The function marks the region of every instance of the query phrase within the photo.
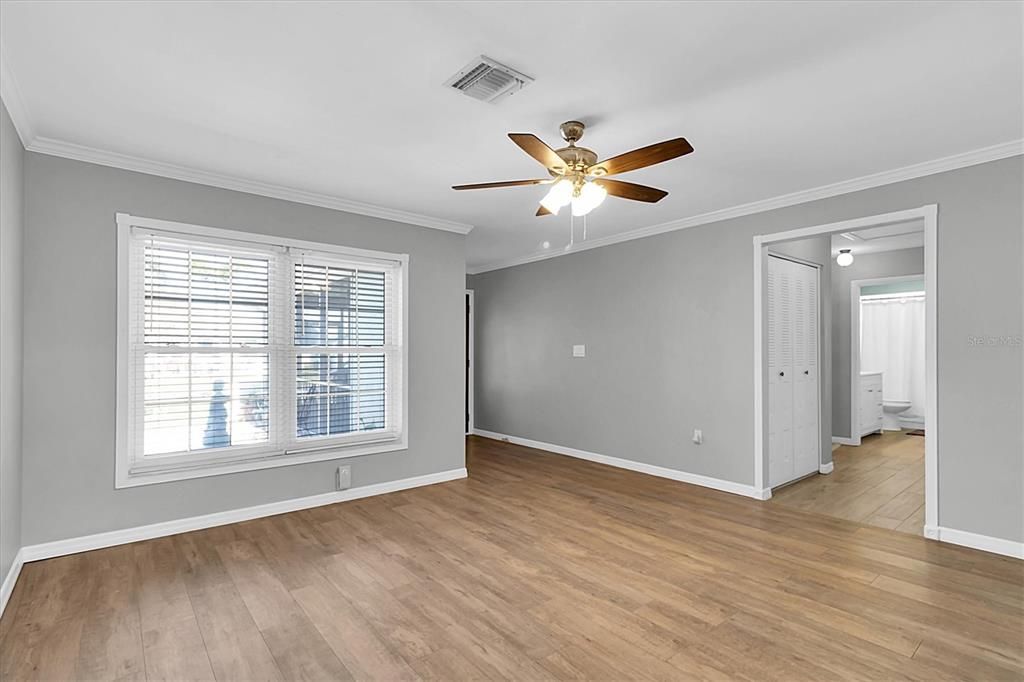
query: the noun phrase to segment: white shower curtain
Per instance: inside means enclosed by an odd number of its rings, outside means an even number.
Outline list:
[[[909,400],[912,406],[899,416],[923,418],[925,410],[925,299],[924,293],[890,295],[877,298],[867,297],[861,298],[861,371],[883,371],[883,400]]]

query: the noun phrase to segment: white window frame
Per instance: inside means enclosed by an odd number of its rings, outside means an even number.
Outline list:
[[[115,489],[368,455],[407,449],[409,421],[408,350],[408,254],[396,254],[135,216],[118,212],[116,216],[117,232],[117,304]],[[399,335],[401,365],[397,388],[400,393],[397,403],[401,412],[397,432],[382,435],[366,433],[332,439],[320,437],[311,439],[309,447],[282,450],[269,447],[234,448],[206,456],[169,458],[167,465],[141,464],[130,440],[133,427],[131,419],[136,388],[132,379],[133,350],[130,338],[130,267],[131,238],[133,228],[157,231],[182,237],[218,240],[270,250],[275,248],[317,252],[361,262],[382,261],[394,265],[396,307],[400,328]],[[271,337],[281,336],[282,324],[290,330],[294,324],[284,324],[282,319],[293,320],[294,299],[289,292],[287,305],[282,291],[271,301]],[[292,402],[291,408],[278,404],[290,421],[294,414],[294,397],[289,397],[284,403]],[[344,348],[310,347],[309,352],[344,352]]]

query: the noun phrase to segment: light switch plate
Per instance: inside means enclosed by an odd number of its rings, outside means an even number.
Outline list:
[[[572,349],[573,357],[586,357],[586,349],[585,345],[574,345]]]

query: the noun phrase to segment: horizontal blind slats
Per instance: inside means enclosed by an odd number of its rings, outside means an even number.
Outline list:
[[[378,433],[393,438],[402,430],[402,373],[401,322],[395,263],[372,259],[335,258],[333,254],[238,248],[228,240],[168,238],[158,233],[133,233],[129,264],[131,312],[128,334],[135,356],[129,361],[136,399],[130,409],[135,427],[129,437],[139,456],[165,458],[264,446],[289,452],[333,439],[358,443]]]

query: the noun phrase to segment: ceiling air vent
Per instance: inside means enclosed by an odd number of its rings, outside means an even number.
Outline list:
[[[485,56],[481,56],[471,62],[444,84],[480,101],[493,103],[520,90],[532,82],[532,78],[499,63]]]

